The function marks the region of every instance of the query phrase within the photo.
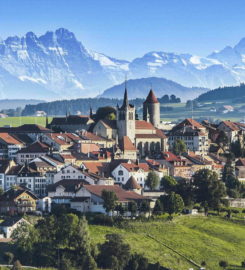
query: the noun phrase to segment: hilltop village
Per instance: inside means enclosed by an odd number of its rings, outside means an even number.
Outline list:
[[[224,169],[229,161],[235,177],[242,184],[245,179],[244,137],[245,131],[245,124],[228,121],[224,121],[215,125],[205,120],[201,123],[189,118],[168,129],[160,120],[160,103],[151,89],[143,104],[143,119],[139,120],[134,106],[129,103],[127,89],[125,89],[123,104],[115,108],[116,114],[96,120],[91,109],[90,115],[68,115],[64,117],[56,117],[44,127],[32,124],[27,124],[17,127],[0,127],[0,187],[2,191],[0,198],[0,214],[16,214],[37,211],[50,212],[54,206],[62,205],[79,212],[93,212],[107,213],[103,199],[103,191],[111,191],[116,195],[117,203],[125,207],[131,202],[136,202],[137,206],[144,200],[149,200],[152,210],[157,199],[162,195],[166,194],[167,190],[162,180],[171,177],[178,181],[190,182],[195,174],[201,170],[206,169],[216,173],[221,182],[224,174]],[[244,207],[244,199],[229,194],[228,198],[230,205]],[[228,157],[227,153],[232,153],[233,157]]]

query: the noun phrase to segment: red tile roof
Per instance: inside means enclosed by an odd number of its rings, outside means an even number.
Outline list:
[[[159,102],[156,97],[152,89],[151,89],[145,101],[143,102],[146,103],[159,103]]]
[[[115,193],[117,197],[120,202],[126,202],[134,200],[143,200],[146,198],[132,191],[127,191],[117,185],[84,185],[85,188],[90,192],[95,195],[99,197],[101,197],[103,189],[104,190],[111,191],[115,192]]]
[[[133,171],[137,171],[141,169],[142,170],[146,172],[150,171],[149,170],[149,165],[146,163],[141,163],[137,164],[133,163],[121,163],[121,165],[129,171],[131,172]]]
[[[224,125],[225,125],[231,129],[232,131],[236,131],[240,130],[238,126],[237,127],[236,123],[229,121],[223,121]]]
[[[88,172],[90,172],[96,174],[102,173],[105,168],[107,165],[107,163],[99,162],[83,162],[83,164],[86,168],[87,170],[88,168]]]
[[[137,181],[134,176],[131,176],[128,180],[126,184],[125,183],[124,188],[129,190],[132,189],[141,189],[141,187],[137,182]]]
[[[177,156],[171,152],[169,151],[167,152],[163,152],[163,158],[166,160],[171,162],[172,161],[181,161],[181,158],[178,156]]]
[[[21,142],[12,136],[8,133],[0,133],[0,139],[6,143],[6,144],[13,145],[19,145],[23,143]]]
[[[203,126],[198,122],[195,120],[191,118],[188,118],[184,120],[180,123],[176,125],[173,129],[177,129],[181,128],[185,126],[190,126],[198,129],[202,129],[205,127]]]
[[[134,146],[132,142],[128,136],[125,136],[121,139],[123,140],[120,140],[119,144],[122,151],[136,151],[136,147]]]
[[[155,129],[153,125],[150,123],[146,121],[142,120],[137,120],[135,121],[136,129],[149,129],[153,130]]]

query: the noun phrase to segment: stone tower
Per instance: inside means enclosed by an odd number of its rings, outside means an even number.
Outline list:
[[[154,127],[158,128],[160,124],[160,104],[155,95],[152,89],[151,89],[143,105],[143,120],[147,121],[152,123]]]
[[[129,104],[128,99],[127,89],[125,88],[124,98],[123,103],[121,107],[117,107],[117,120],[118,138],[119,140],[123,138],[124,136],[128,136],[134,145],[135,141],[135,108],[133,105]]]

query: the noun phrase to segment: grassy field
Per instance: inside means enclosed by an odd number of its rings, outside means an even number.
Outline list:
[[[231,270],[240,269],[241,261],[245,260],[245,224],[237,223],[216,217],[195,217],[185,216],[175,218],[173,222],[161,221],[152,221],[147,224],[140,222],[133,222],[127,229],[123,229],[100,226],[90,226],[92,240],[96,243],[103,242],[107,233],[120,233],[124,235],[125,241],[129,243],[133,251],[143,254],[148,257],[151,262],[155,262],[159,261],[163,266],[168,267],[174,270],[187,270],[190,268],[199,269],[191,264],[185,259],[161,244],[163,243],[196,262],[200,264],[204,260],[207,265],[206,269],[212,270],[221,269],[218,265],[220,260],[227,260],[231,266],[227,268]],[[149,234],[156,238],[160,243],[146,236]]]
[[[201,107],[193,109],[193,113],[192,111],[185,108],[186,103],[170,104],[172,103],[166,104],[162,104],[161,107],[172,107],[173,109],[172,111],[164,112],[161,109],[161,119],[165,121],[174,121],[186,118],[191,118],[193,114],[193,118],[196,119],[203,118],[217,120],[223,120],[240,121],[244,119],[245,114],[236,111],[225,114],[210,111],[211,108],[215,108],[217,109],[223,105],[230,105],[237,109],[244,105],[245,105],[245,104],[234,104],[229,100],[225,100],[217,102],[216,101],[216,105],[211,102],[206,102],[200,103]]]
[[[0,127],[7,126],[15,127],[18,126],[25,124],[36,124],[44,126],[46,125],[46,117],[8,117],[6,118],[0,118]],[[49,117],[49,124],[52,119],[52,117]]]

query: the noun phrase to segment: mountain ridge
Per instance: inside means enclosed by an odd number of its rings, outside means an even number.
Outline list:
[[[136,58],[131,61],[113,58],[102,53],[95,52],[88,49],[77,39],[74,33],[64,28],[60,28],[54,31],[48,31],[44,34],[39,36],[32,32],[27,33],[21,37],[15,36],[9,37],[4,40],[0,40],[0,98],[9,98],[20,95],[24,98],[36,98],[50,100],[68,98],[91,97],[97,96],[103,90],[123,82],[126,72],[130,79],[135,79],[151,77],[157,77],[167,79],[188,87],[216,88],[220,86],[235,85],[245,81],[245,38],[240,40],[234,47],[228,46],[218,52],[214,52],[206,57],[202,57],[186,53],[179,54],[160,51],[155,51],[149,52],[141,57]]]

